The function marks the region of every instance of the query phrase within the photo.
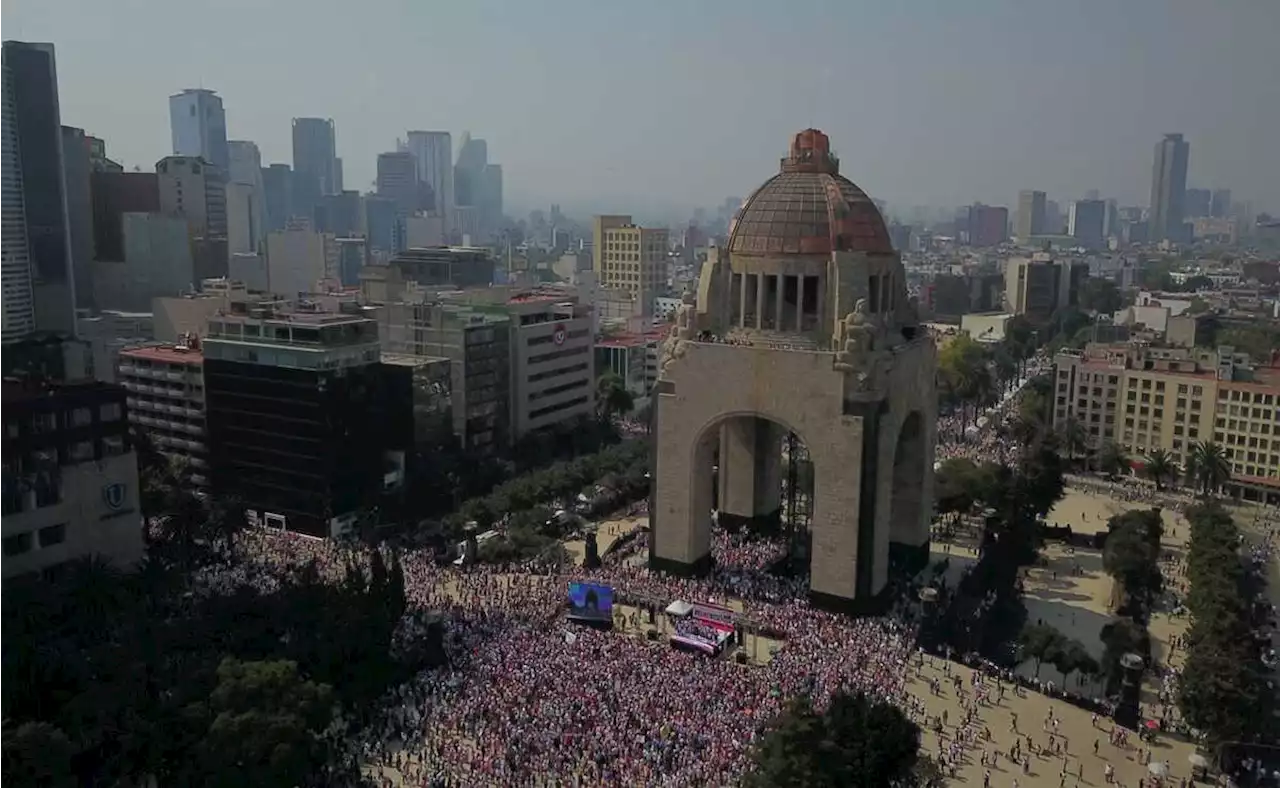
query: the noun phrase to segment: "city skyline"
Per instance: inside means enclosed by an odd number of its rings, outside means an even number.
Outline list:
[[[409,129],[447,129],[457,140],[468,128],[501,154],[507,200],[516,210],[556,202],[571,210],[651,212],[713,205],[750,189],[747,163],[780,156],[791,128],[822,127],[850,148],[845,167],[872,194],[896,206],[1015,205],[1019,189],[1045,190],[1063,206],[1094,189],[1124,205],[1148,203],[1151,146],[1166,133],[1182,133],[1194,146],[1187,182],[1207,188],[1227,188],[1257,210],[1280,209],[1280,157],[1266,137],[1280,122],[1280,88],[1266,78],[1278,64],[1264,37],[1280,23],[1280,8],[1238,6],[1229,11],[1180,3],[1136,2],[1108,10],[1106,26],[1052,7],[1033,9],[994,0],[961,10],[930,2],[908,9],[856,8],[818,3],[790,12],[764,4],[737,16],[714,4],[692,10],[659,1],[638,18],[611,9],[565,2],[557,15],[494,0],[459,8],[397,11],[395,26],[375,12],[357,20],[288,2],[257,11],[254,24],[234,30],[237,58],[224,58],[220,21],[195,44],[160,35],[148,8],[107,9],[75,0],[56,8],[20,0],[4,6],[5,36],[57,45],[64,121],[105,139],[109,150],[129,165],[147,166],[169,152],[166,97],[195,86],[217,91],[225,103],[228,137],[257,142],[265,163],[289,162],[292,117],[333,117],[348,188],[369,189],[378,157]],[[348,48],[346,58],[300,52],[296,60],[281,56],[280,41],[297,40],[304,30],[315,40],[379,40],[377,48]],[[442,73],[465,62],[467,78],[431,81],[412,92],[393,88],[416,74]],[[653,109],[627,124],[611,121],[628,101]],[[151,47],[118,47],[110,42],[156,29]],[[481,32],[496,56],[478,61],[468,48]],[[784,14],[824,18],[824,25],[782,26]],[[517,35],[482,27],[497,12]],[[581,40],[581,47],[551,46],[568,35]],[[361,34],[376,20],[377,36]],[[1087,40],[1091,57],[1077,56]]]

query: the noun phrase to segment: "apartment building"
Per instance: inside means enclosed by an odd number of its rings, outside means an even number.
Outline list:
[[[1223,446],[1232,464],[1233,483],[1245,497],[1271,503],[1280,503],[1280,370],[1268,370],[1266,374],[1256,374],[1252,381],[1222,381],[1217,388],[1212,440]]]
[[[630,215],[595,216],[593,223],[593,269],[600,287],[622,289],[631,293],[640,304],[646,316],[651,313],[654,297],[665,292],[667,285],[668,230],[664,228],[645,228],[634,224]]]
[[[155,450],[171,460],[188,465],[193,483],[201,488],[208,485],[208,456],[206,440],[203,358],[197,340],[176,344],[134,348],[121,351],[116,372],[117,380],[127,392],[128,421],[149,438]]]
[[[117,386],[97,382],[51,385],[6,380],[3,384],[3,578],[39,573],[50,578],[70,561],[96,555],[127,569],[142,559],[144,547],[136,457],[129,442],[125,391]]]
[[[1081,351],[1062,352],[1055,358],[1054,425],[1059,429],[1071,418],[1085,429],[1091,449],[1111,440],[1123,448],[1136,463],[1160,448],[1170,453],[1178,465],[1185,468],[1192,446],[1199,441],[1221,444],[1232,466],[1231,492],[1249,500],[1280,501],[1280,369],[1247,367],[1248,360],[1227,347],[1214,351],[1098,344]]]

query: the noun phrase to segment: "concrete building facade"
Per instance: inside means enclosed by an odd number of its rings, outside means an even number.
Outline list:
[[[178,216],[187,220],[192,238],[227,238],[227,214],[225,173],[200,157],[168,156],[156,163],[157,183],[161,212],[171,216]]]
[[[172,460],[188,464],[193,484],[203,487],[208,484],[208,455],[206,441],[203,359],[197,341],[186,340],[179,344],[133,348],[120,352],[116,379],[128,393],[127,401],[129,422],[148,436],[155,450]]]
[[[654,297],[666,293],[667,271],[668,231],[664,228],[645,228],[634,224],[630,216],[618,215],[593,217],[593,267],[598,285],[604,288],[626,290],[640,303],[646,315],[650,313]]]
[[[527,296],[517,296],[506,302],[511,324],[511,426],[513,440],[559,423],[593,415],[595,411],[595,373],[591,308],[577,301],[534,293]]]
[[[153,298],[179,295],[192,289],[197,280],[188,223],[183,218],[147,213],[127,213],[122,216],[124,258],[121,262],[97,261],[92,268],[94,289],[99,308],[136,312],[149,311]]]
[[[807,447],[814,474],[809,540],[810,598],[817,605],[848,611],[871,609],[882,603],[892,545],[915,562],[927,556],[936,432],[936,349],[907,298],[905,273],[878,209],[863,191],[842,176],[826,135],[810,128],[797,134],[779,172],[746,201],[732,223],[727,248],[711,250],[701,272],[696,298],[688,297],[662,350],[654,411],[655,456],[651,505],[651,567],[683,574],[709,571],[713,500],[718,482],[718,520],[777,521],[780,517],[781,442],[793,434]]]
[[[142,560],[144,548],[136,457],[129,441],[124,389],[97,382],[40,387],[5,380],[3,388],[4,447],[3,544],[3,578],[39,573],[50,578],[71,561],[97,555],[126,570]]]
[[[269,234],[267,242],[267,264],[268,284],[270,292],[289,298],[296,298],[299,293],[309,293],[317,290],[322,280],[337,280],[339,275],[339,248],[333,236],[303,228],[293,228]]]
[[[1046,233],[1046,218],[1047,205],[1045,191],[1024,190],[1019,192],[1019,196],[1016,220],[1017,224],[1015,234],[1019,240],[1025,242],[1032,237]]]

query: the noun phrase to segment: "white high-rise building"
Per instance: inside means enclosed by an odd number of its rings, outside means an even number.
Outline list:
[[[229,146],[226,134],[226,119],[221,98],[213,90],[197,89],[187,89],[169,98],[173,151],[175,155],[201,157],[218,167],[225,173],[229,166]]]
[[[2,339],[5,344],[24,338],[35,330],[35,320],[31,265],[26,230],[21,165],[19,154],[11,71],[6,58],[3,68],[3,159],[0,174],[2,178],[2,225],[0,229],[0,272],[2,276],[3,302],[3,322]]]
[[[434,195],[434,210],[444,218],[446,235],[454,230],[454,166],[450,133],[438,131],[408,131],[406,148],[415,156],[419,181],[429,185]]]

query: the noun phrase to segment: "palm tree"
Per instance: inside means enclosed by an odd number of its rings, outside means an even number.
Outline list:
[[[1152,451],[1146,458],[1144,470],[1147,476],[1151,478],[1156,485],[1157,490],[1163,490],[1163,480],[1168,479],[1171,483],[1178,477],[1178,468],[1172,455],[1162,448]]]
[[[1222,446],[1214,442],[1200,441],[1192,444],[1188,457],[1186,475],[1189,484],[1196,488],[1206,497],[1226,484],[1231,479],[1231,464]]]
[[[602,421],[610,421],[614,416],[626,414],[634,408],[634,399],[620,376],[612,372],[606,372],[597,381],[597,408]]]

